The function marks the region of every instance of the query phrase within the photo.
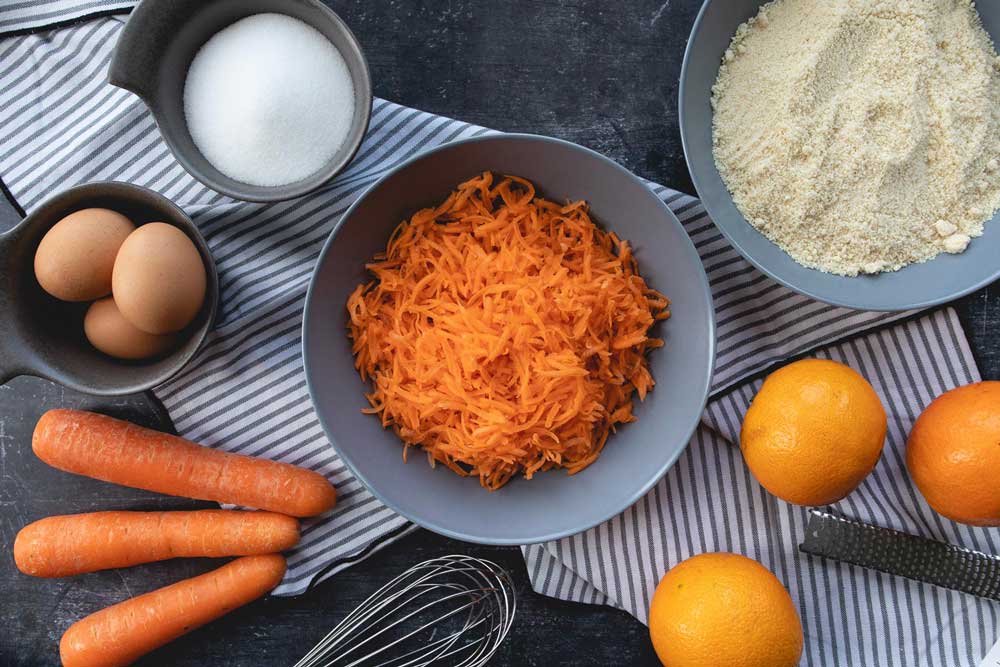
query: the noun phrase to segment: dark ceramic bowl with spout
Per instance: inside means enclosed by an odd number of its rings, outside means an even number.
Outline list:
[[[190,218],[179,208],[160,194],[140,186],[116,182],[98,182],[73,187],[50,198],[0,236],[0,384],[18,375],[32,375],[52,380],[77,391],[97,395],[121,395],[139,392],[161,384],[178,372],[195,355],[211,329],[219,298],[217,274],[210,250]],[[90,302],[71,303],[58,300],[45,292],[34,276],[34,257],[40,241],[54,225],[70,213],[90,207],[108,208],[123,214],[137,226],[150,222],[162,222],[179,227],[195,244],[205,266],[207,279],[205,301],[195,319],[180,335],[183,342],[165,355],[144,361],[122,361],[101,353],[86,340],[82,322]]]
[[[111,84],[131,91],[143,100],[150,109],[165,141],[180,164],[193,176],[212,189],[236,199],[255,202],[281,201],[304,195],[324,185],[350,163],[361,144],[369,124],[372,102],[371,82],[367,62],[358,41],[344,22],[319,0],[143,0],[133,12],[119,38],[109,68],[108,79]],[[323,169],[305,178],[289,184],[270,187],[247,184],[227,176],[211,164],[195,144],[187,127],[184,109],[184,88],[188,69],[199,49],[216,33],[242,19],[259,13],[279,13],[298,19],[318,30],[340,51],[348,67],[355,90],[355,105],[351,127],[346,141]]]

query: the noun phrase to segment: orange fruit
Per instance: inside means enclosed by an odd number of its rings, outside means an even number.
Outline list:
[[[672,568],[663,578],[656,589],[649,612],[649,629],[655,651],[664,667],[792,667],[798,663],[803,647],[803,633],[800,619],[790,596],[779,580],[757,561],[732,553],[706,553],[689,558]]]
[[[953,389],[936,398],[921,414],[912,428],[907,445],[907,466],[920,492],[935,511],[952,520],[977,526],[1000,527],[1000,382],[986,381]]]
[[[745,461],[755,477],[769,492],[790,503],[808,506],[824,505],[839,501],[855,489],[872,470],[880,457],[887,430],[886,414],[878,396],[864,377],[848,366],[830,360],[808,359],[789,364],[768,376],[753,401],[743,421],[740,439]]]

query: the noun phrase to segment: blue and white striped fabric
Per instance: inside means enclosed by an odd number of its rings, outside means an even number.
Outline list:
[[[688,451],[653,491],[621,516],[572,538],[523,549],[537,591],[565,599],[616,605],[644,621],[650,594],[663,571],[685,557],[706,550],[733,550],[758,559],[774,571],[790,589],[802,616],[808,639],[804,665],[976,667],[1000,632],[1000,609],[997,604],[845,565],[814,560],[797,552],[806,513],[767,494],[749,475],[734,444],[742,415],[764,370],[803,353],[839,359],[863,371],[890,407],[890,433],[885,456],[870,479],[836,509],[852,516],[995,553],[1000,552],[1000,530],[970,529],[946,521],[931,512],[909,482],[901,460],[906,431],[923,406],[942,390],[978,379],[979,375],[954,312],[947,309],[921,317],[840,310],[787,291],[749,266],[716,231],[697,200],[655,184],[649,185],[683,221],[703,257],[717,305],[719,354],[711,404]],[[127,92],[106,85],[103,76],[124,17],[105,15],[126,2],[57,2],[20,2],[0,9],[0,24],[18,32],[0,40],[0,176],[19,204],[28,211],[57,190],[86,181],[112,179],[134,182],[158,190],[182,206],[202,229],[219,266],[223,302],[220,326],[187,372],[156,391],[182,435],[211,446],[290,462],[323,472],[338,486],[339,503],[334,512],[305,524],[302,544],[290,554],[288,575],[276,593],[290,595],[368,555],[413,528],[382,505],[349,473],[327,442],[311,408],[302,371],[299,334],[305,287],[322,242],[357,196],[389,169],[426,148],[489,130],[377,100],[369,133],[352,167],[323,190],[291,202],[263,206],[234,201],[208,190],[184,172],[163,144],[145,107]],[[82,16],[97,17],[54,30],[42,30],[45,24]]]
[[[20,34],[41,30],[49,30],[56,26],[65,25],[95,17],[125,12],[137,4],[137,0],[4,0],[0,5],[0,35]]]

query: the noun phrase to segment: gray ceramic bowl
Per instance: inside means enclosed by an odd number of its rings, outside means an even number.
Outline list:
[[[357,477],[384,503],[411,520],[438,533],[473,542],[496,544],[527,544],[554,539],[587,529],[623,511],[649,490],[681,454],[699,420],[709,388],[715,350],[713,310],[706,276],[693,244],[674,215],[639,179],[612,161],[592,151],[564,141],[528,135],[496,135],[452,143],[420,155],[384,177],[353,205],[322,249],[306,298],[303,334],[305,372],[314,406],[334,448]],[[441,466],[431,469],[424,456],[414,453],[407,464],[402,461],[402,445],[394,433],[382,429],[378,418],[360,413],[368,405],[363,395],[368,389],[355,370],[346,328],[346,300],[357,284],[369,281],[364,265],[375,253],[383,250],[394,227],[418,209],[441,202],[457,184],[485,170],[518,175],[534,181],[542,195],[556,200],[587,199],[596,221],[632,242],[645,279],[671,298],[673,317],[661,326],[667,345],[649,356],[657,387],[637,409],[638,419],[612,436],[598,461],[574,477],[562,471],[545,472],[528,481],[518,477],[496,492],[482,489],[477,478],[462,478]]]
[[[182,210],[158,193],[135,185],[116,182],[101,182],[77,186],[56,195],[39,206],[14,228],[0,236],[0,361],[0,384],[17,375],[32,375],[49,379],[76,390],[97,395],[120,395],[138,392],[162,383],[179,371],[195,354],[211,327],[218,303],[218,284],[215,265],[208,247],[195,226]],[[90,303],[69,303],[58,300],[43,291],[35,278],[33,265],[36,248],[47,231],[69,213],[89,207],[107,208],[120,212],[137,225],[157,221],[171,224],[183,230],[195,244],[205,264],[208,279],[205,303],[194,321],[181,335],[184,343],[161,358],[138,362],[116,360],[93,348],[83,334],[83,317]]]
[[[749,224],[735,205],[715,166],[712,150],[712,125],[711,92],[723,55],[739,25],[756,14],[766,0],[706,0],[696,21],[689,40],[682,70],[679,97],[679,112],[682,140],[690,172],[697,191],[713,221],[733,245],[760,270],[791,289],[828,303],[857,309],[891,311],[921,308],[943,303],[975,291],[1000,277],[1000,223],[996,218],[987,224],[984,235],[974,240],[966,252],[959,255],[941,255],[928,262],[911,265],[897,272],[851,278],[828,274],[801,266]],[[976,4],[987,28],[996,43],[1000,43],[1000,2],[981,2]]]
[[[119,38],[109,68],[109,83],[134,92],[148,105],[167,144],[180,164],[193,176],[214,190],[240,200],[259,202],[279,201],[301,196],[318,188],[330,180],[350,163],[361,144],[369,124],[372,102],[371,81],[366,59],[356,38],[342,20],[319,0],[144,0],[133,12]],[[244,17],[265,12],[281,13],[299,19],[317,29],[337,47],[346,60],[355,88],[354,118],[347,140],[325,168],[309,177],[287,185],[271,187],[249,185],[226,176],[210,163],[195,145],[187,127],[183,105],[183,92],[188,69],[197,51],[216,33]]]

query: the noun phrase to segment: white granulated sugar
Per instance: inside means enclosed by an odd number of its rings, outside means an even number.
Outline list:
[[[185,81],[184,104],[187,123],[196,146],[217,169],[235,180],[258,186],[280,186],[309,177],[327,165],[347,138],[353,120],[355,92],[347,64],[337,48],[317,30],[296,18],[267,12],[242,19],[214,35],[196,54]]]
[[[927,260],[942,252],[962,252],[1000,205],[1000,61],[971,0],[776,0],[763,6],[758,16],[741,25],[725,55],[713,92],[715,160],[741,212],[756,228],[805,266],[843,275],[897,270],[908,264]]]

